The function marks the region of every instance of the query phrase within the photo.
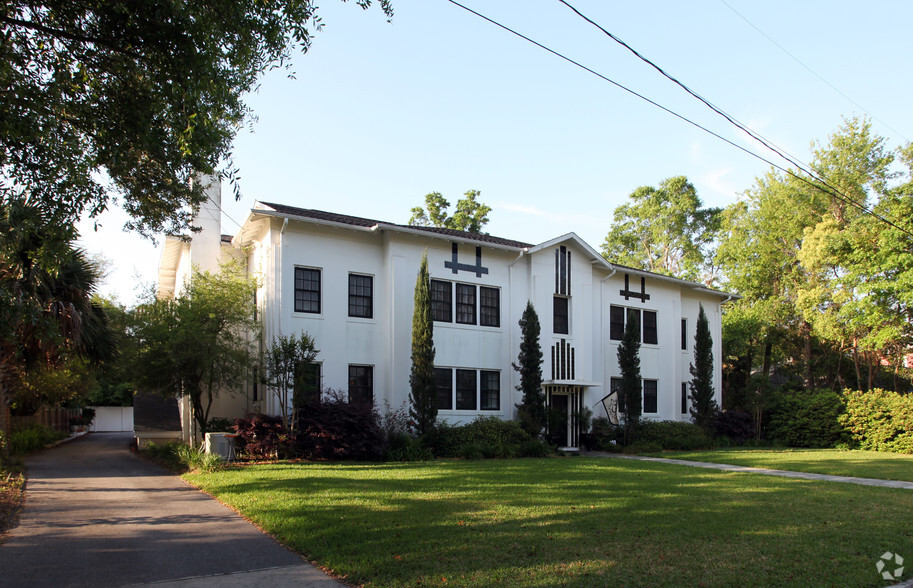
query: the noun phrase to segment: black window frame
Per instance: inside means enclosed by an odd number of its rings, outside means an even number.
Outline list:
[[[491,370],[479,370],[479,410],[488,411],[496,411],[500,410],[500,372]]]
[[[643,343],[656,345],[658,342],[657,312],[652,310],[642,310],[641,313],[642,327]]]
[[[455,304],[455,316],[457,324],[475,325],[477,323],[476,310],[476,301],[477,299],[476,288],[475,284],[456,283]]]
[[[685,382],[681,382],[681,414],[688,414],[688,384]]]
[[[622,340],[625,326],[625,306],[610,305],[610,340]]]
[[[477,410],[478,404],[477,394],[478,388],[478,370],[474,369],[464,369],[456,368],[455,401],[455,410]],[[467,386],[468,378],[471,374],[472,386]]]
[[[436,391],[436,402],[438,410],[453,410],[454,397],[453,393],[454,391],[453,372],[452,368],[436,368],[434,370],[434,375]],[[446,403],[442,401],[445,397],[443,392],[446,388]]]
[[[687,319],[682,317],[681,322],[681,350],[687,350]]]
[[[558,334],[569,334],[569,316],[570,312],[569,305],[570,299],[566,296],[555,295],[553,298],[553,333]]]
[[[370,402],[373,406],[374,398],[374,366],[361,364],[349,364],[348,369],[348,399],[350,404],[358,403],[368,404],[367,394],[370,394]]]
[[[495,327],[500,327],[500,289],[483,286],[479,286],[479,322],[480,326]]]
[[[642,410],[643,414],[658,414],[658,380],[652,379],[641,379],[642,401]],[[648,410],[648,398],[652,403],[652,410]],[[652,389],[648,392],[648,387]]]
[[[373,319],[373,276],[364,274],[353,273],[349,273],[348,296],[348,317]]]
[[[432,318],[433,322],[444,322],[449,323],[453,322],[452,310],[453,308],[453,289],[452,282],[431,279],[431,296]]]
[[[322,272],[320,268],[302,267],[296,266],[294,274],[294,311],[299,313],[320,314],[322,309],[322,298],[321,294],[322,284]],[[316,289],[313,287],[316,282]],[[316,274],[316,280],[313,278]],[[316,303],[316,309],[313,308]]]

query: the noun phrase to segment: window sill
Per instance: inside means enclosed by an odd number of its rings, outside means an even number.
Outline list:
[[[321,313],[316,313],[298,312],[292,311],[292,318],[308,318],[318,320],[324,320],[325,316]]]
[[[463,330],[482,330],[492,332],[501,332],[503,331],[502,327],[493,327],[451,322],[434,321],[434,329],[443,328],[449,328]]]
[[[355,317],[347,316],[347,322],[358,324],[376,324],[378,319],[373,318]]]

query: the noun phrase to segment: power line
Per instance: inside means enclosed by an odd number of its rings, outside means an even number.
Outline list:
[[[825,186],[827,190],[788,169],[773,165],[778,169],[834,197],[866,214],[870,215],[911,236],[913,234],[872,210],[865,205],[854,200],[840,191],[826,180],[780,148],[731,116],[698,94],[626,43],[597,23],[583,14],[565,0],[558,0],[581,18],[598,29],[617,43],[621,45],[699,101],[733,125],[753,138],[766,148],[794,166],[799,170]],[[754,153],[742,149],[763,160],[768,161]]]
[[[911,142],[906,136],[867,110],[861,105],[824,78],[759,28],[731,5],[724,0],[719,0],[727,7],[756,31],[797,63],[845,99],[857,107],[875,120],[879,122],[898,136],[908,142]]]

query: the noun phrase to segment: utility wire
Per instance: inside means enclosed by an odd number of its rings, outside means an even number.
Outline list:
[[[879,122],[898,136],[908,142],[911,142],[906,136],[867,110],[861,105],[828,81],[794,55],[750,21],[725,0],[720,0],[723,4],[755,30],[784,53],[825,84],[845,99],[857,107],[875,120]]]
[[[735,119],[695,92],[616,36],[594,21],[583,14],[565,0],[558,0],[581,18],[595,27],[667,78],[713,111],[757,141],[766,148],[821,184],[827,189],[795,173],[791,170],[774,165],[778,169],[858,209],[862,212],[870,215],[911,236],[913,233],[902,228],[863,204],[858,202],[846,195],[819,175],[777,146]],[[770,163],[769,161],[750,151],[743,150],[764,161]]]

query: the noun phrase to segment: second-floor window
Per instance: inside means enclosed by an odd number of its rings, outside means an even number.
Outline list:
[[[373,276],[354,274],[349,274],[349,300],[348,305],[350,317],[373,318]]]
[[[432,319],[436,322],[454,322],[467,325],[478,325],[486,327],[500,327],[500,289],[496,288],[462,283],[457,283],[441,280],[431,280],[431,295]]]
[[[638,339],[645,344],[658,344],[658,334],[657,315],[656,311],[648,310],[643,310],[613,305],[610,308],[610,340],[622,340],[626,324],[632,321],[636,321],[640,326],[638,333]]]
[[[555,295],[553,299],[553,311],[553,332],[557,334],[569,334],[569,298]]]
[[[318,314],[321,312],[321,269],[296,267],[295,272],[294,308],[295,312],[311,313]]]

